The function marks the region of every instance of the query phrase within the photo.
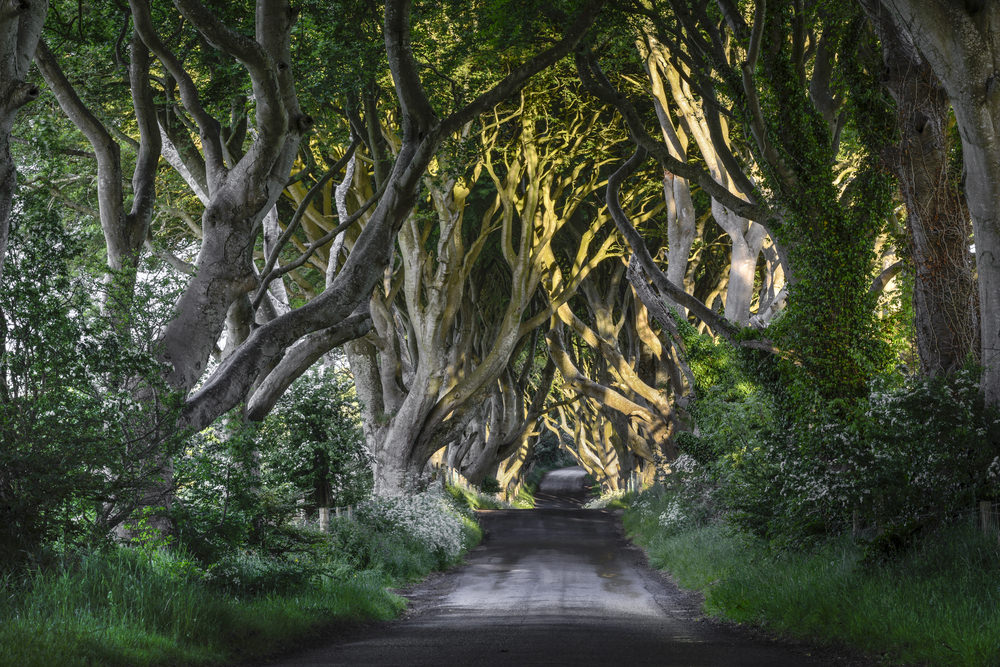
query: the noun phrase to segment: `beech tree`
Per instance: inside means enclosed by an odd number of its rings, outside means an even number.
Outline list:
[[[198,0],[176,0],[176,17],[195,30],[223,61],[237,63],[252,92],[251,132],[237,119],[236,125],[223,124],[212,112],[204,85],[161,31],[148,0],[132,0],[129,4],[132,26],[129,78],[139,140],[135,140],[139,157],[133,170],[134,195],[129,206],[123,190],[119,140],[85,106],[59,71],[58,57],[42,46],[35,57],[65,112],[93,144],[100,172],[97,184],[100,220],[104,229],[110,270],[132,272],[147,237],[155,197],[154,178],[160,150],[204,204],[197,255],[171,316],[156,341],[168,385],[186,398],[178,428],[199,430],[241,402],[268,376],[288,349],[310,335],[334,346],[367,330],[366,303],[390,256],[397,234],[412,209],[427,168],[442,142],[451,138],[476,117],[517,92],[535,75],[568,53],[594,19],[601,2],[587,3],[566,29],[564,37],[527,60],[445,116],[439,116],[427,96],[410,41],[410,2],[391,0],[385,4],[383,29],[386,55],[399,108],[400,145],[369,216],[344,263],[321,292],[303,306],[276,314],[251,330],[232,335],[223,359],[206,377],[206,371],[226,324],[247,319],[229,316],[245,306],[260,284],[253,258],[255,242],[264,226],[274,233],[273,220],[265,223],[289,182],[303,137],[314,121],[299,105],[290,45],[296,14],[286,0],[260,0],[254,7],[252,36],[242,33]],[[163,458],[159,483],[150,492],[149,505],[168,505],[172,486],[169,459]],[[181,123],[170,123],[170,114],[158,113],[150,80],[154,69],[162,73],[160,93]],[[135,278],[128,279],[120,289],[126,295]],[[305,368],[290,364],[292,376]]]
[[[646,480],[651,482],[658,465],[667,464],[678,456],[674,437],[682,422],[677,403],[687,392],[686,380],[672,355],[672,343],[669,338],[662,338],[653,330],[645,307],[634,296],[632,286],[625,280],[626,266],[620,263],[605,275],[601,287],[593,279],[581,287],[581,294],[591,325],[584,321],[567,304],[556,312],[561,324],[547,335],[551,354],[562,376],[564,389],[575,391],[584,406],[595,407],[604,413],[604,419],[592,414],[571,429],[583,442],[577,442],[579,456],[584,460],[588,442],[596,459],[585,467],[596,467],[596,461],[601,461],[601,469],[608,469],[609,446],[617,453],[618,469],[632,470],[627,454],[632,454],[643,462],[642,471]],[[578,352],[580,346],[588,348],[592,359]],[[571,344],[563,326],[569,329],[577,345]]]
[[[485,399],[473,405],[469,412],[466,426],[460,437],[449,442],[441,460],[460,472],[470,483],[480,485],[489,474],[497,478],[505,489],[517,473],[526,456],[516,456],[521,453],[526,454],[531,439],[539,435],[539,421],[547,411],[546,404],[555,375],[555,364],[547,357],[543,366],[538,368],[541,341],[537,329],[520,355],[520,369],[517,365],[518,359],[512,358],[504,372],[485,393]],[[501,474],[500,465],[511,458]]]
[[[743,190],[753,185],[752,164],[732,176],[729,169],[736,168],[733,160],[724,161],[722,154],[733,155],[728,119],[719,109],[708,107],[694,95],[690,83],[681,76],[668,51],[652,34],[643,34],[638,44],[650,82],[656,116],[666,145],[672,156],[685,162],[689,143],[693,140],[701,157],[712,178],[736,197],[747,198],[754,190]],[[725,231],[731,242],[731,255],[725,294],[725,317],[744,327],[750,322],[758,259],[768,235],[763,224],[746,218],[728,208],[715,197],[711,197],[711,212],[716,224]],[[670,207],[678,212],[668,221],[668,247],[667,276],[675,285],[681,285],[695,230],[694,210],[689,181],[665,171],[665,191]],[[771,301],[758,303],[758,322],[769,316]],[[676,121],[670,112],[676,108]]]
[[[705,107],[712,148],[734,186],[736,194],[708,170],[680,160],[646,131],[643,115],[633,100],[616,89],[601,68],[596,53],[578,52],[578,70],[587,89],[620,112],[639,150],[620,176],[639,168],[649,152],[665,169],[699,184],[711,196],[736,216],[762,224],[787,252],[788,297],[781,345],[809,379],[808,384],[827,396],[859,396],[868,380],[887,359],[877,335],[869,289],[874,269],[874,246],[889,211],[889,179],[876,158],[891,128],[885,103],[858,93],[849,98],[836,88],[848,80],[873,82],[864,61],[871,38],[863,29],[861,10],[756,2],[749,18],[729,3],[670,1],[637,8],[678,73]],[[747,341],[737,341],[738,324],[719,316],[662,274],[614,200],[616,196],[609,182],[609,207],[639,260],[639,266],[663,297],[685,306],[719,334],[746,347]],[[739,123],[748,137],[749,162],[726,139],[720,120]],[[843,127],[850,121],[859,140],[852,160],[840,162]],[[758,340],[750,345],[775,350],[773,346]],[[760,179],[751,169],[759,166]],[[841,70],[833,77],[835,63]]]
[[[965,363],[979,356],[978,298],[969,244],[972,236],[968,207],[960,182],[961,177],[950,158],[956,142],[951,131],[951,106],[946,93],[926,58],[920,53],[907,32],[898,26],[891,13],[875,2],[864,2],[865,7],[879,36],[883,54],[885,84],[896,101],[900,145],[885,151],[899,182],[907,213],[906,224],[910,258],[914,274],[913,303],[917,346],[923,373],[930,375],[954,372]]]
[[[579,396],[571,405],[561,405],[545,417],[545,425],[557,438],[568,440],[566,448],[575,461],[597,480],[605,491],[622,491],[622,482],[630,473],[633,453],[623,446],[615,420],[609,417],[599,401]],[[647,466],[647,470],[653,471],[653,466]]]
[[[906,33],[929,64],[951,102],[961,137],[966,196],[974,233],[976,274],[978,278],[981,361],[983,366],[982,389],[988,402],[995,405],[1000,401],[1000,227],[998,223],[997,201],[1000,194],[1000,139],[996,131],[1000,116],[1000,107],[997,103],[998,88],[995,83],[1000,62],[1000,37],[995,28],[1000,18],[1000,8],[994,3],[976,1],[948,2],[941,0],[883,0],[882,4],[891,14],[895,23]],[[930,115],[927,127],[933,132],[935,119]],[[961,226],[949,233],[961,234]]]
[[[11,211],[16,184],[16,167],[10,152],[11,131],[19,109],[39,96],[39,89],[28,80],[28,74],[37,42],[40,37],[48,6],[47,0],[4,0],[0,5],[0,79],[0,278],[2,273],[8,240]]]
[[[582,207],[588,194],[595,192],[600,182],[599,166],[580,158],[580,150],[599,114],[579,110],[564,125],[555,117],[543,124],[529,99],[527,110],[486,124],[482,133],[482,157],[467,176],[446,176],[450,165],[441,162],[424,183],[433,211],[411,213],[399,236],[400,261],[398,273],[372,299],[373,336],[347,347],[365,409],[366,429],[376,457],[376,490],[387,493],[404,491],[414,483],[432,454],[471,427],[471,434],[486,432],[470,422],[489,417],[476,409],[476,403],[491,393],[528,335],[548,320],[553,310],[570,298],[589,272],[609,255],[612,239],[597,234],[605,219]],[[553,248],[556,235],[575,218],[586,216],[571,257],[567,270],[560,267]],[[471,191],[485,185],[495,193],[476,222],[465,223]],[[499,443],[514,437],[520,418],[513,412],[495,417],[509,422],[500,441],[478,443],[474,451],[508,449]],[[472,276],[489,265],[480,260],[487,244],[492,244],[504,277]],[[535,311],[536,293],[543,281],[552,286],[552,301]],[[493,462],[486,458],[472,465],[476,478]],[[514,140],[502,143],[498,137],[514,123]],[[481,301],[489,299],[501,301],[488,315]]]

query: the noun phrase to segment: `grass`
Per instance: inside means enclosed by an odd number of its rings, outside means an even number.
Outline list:
[[[0,611],[0,665],[118,665],[215,664],[264,653],[322,624],[337,621],[392,618],[404,608],[405,601],[387,589],[391,581],[379,571],[366,571],[341,581],[326,580],[299,592],[243,597],[217,591],[201,581],[177,576],[156,559],[143,558],[142,554],[122,548],[106,553],[89,553],[58,568],[17,578],[8,575],[4,588],[7,594]]]
[[[455,562],[456,558],[426,548],[396,529],[361,525],[345,520],[336,522],[334,533],[323,539],[314,556],[331,562],[322,574],[312,574],[290,584],[278,577],[274,586],[261,586],[261,558],[237,559],[222,584],[190,560],[171,551],[147,551],[118,547],[66,556],[58,565],[0,577],[0,665],[14,667],[108,665],[215,665],[271,654],[321,628],[347,623],[395,618],[405,607],[406,601],[391,590]],[[466,547],[482,538],[477,523],[462,517]],[[274,565],[277,575],[286,572],[289,557]]]
[[[515,496],[510,502],[516,509],[534,509],[536,502],[534,494],[537,490],[537,486],[533,486],[525,482],[519,487]]]
[[[489,509],[507,509],[509,506],[498,499],[493,495],[482,493],[473,488],[468,488],[461,486],[446,484],[445,491],[456,501],[472,510]]]
[[[636,496],[636,492],[618,491],[611,491],[595,497],[585,504],[585,508],[594,509],[625,509],[629,508]]]
[[[835,541],[807,552],[775,552],[767,544],[719,524],[689,528],[670,534],[659,527],[656,504],[652,508],[627,510],[624,521],[629,535],[648,551],[652,565],[670,572],[681,586],[703,592],[707,614],[763,627],[778,634],[827,643],[845,644],[893,662],[908,664],[988,666],[1000,664],[1000,549],[995,536],[987,537],[970,525],[952,526],[886,563],[866,561],[860,548],[848,540]]]

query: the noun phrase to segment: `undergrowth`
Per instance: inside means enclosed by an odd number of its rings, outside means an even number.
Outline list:
[[[646,549],[653,565],[671,572],[680,586],[700,591],[705,597],[704,608],[708,614],[758,626],[779,634],[828,643],[848,645],[893,662],[909,664],[986,666],[1000,664],[1000,549],[995,536],[985,536],[969,523],[950,525],[922,538],[891,559],[875,559],[846,537],[807,549],[778,550],[764,541],[719,522],[678,521],[677,500],[669,494],[643,493],[623,519],[629,536]]]
[[[207,567],[178,550],[117,547],[68,553],[46,566],[3,575],[0,588],[0,665],[24,667],[58,665],[193,665],[226,663],[271,653],[321,626],[365,620],[387,620],[405,608],[405,600],[390,590],[458,562],[465,550],[480,540],[481,532],[470,513],[439,496],[411,502],[375,503],[358,512],[357,520],[334,519],[329,535],[301,528],[311,547],[269,559],[257,553],[238,554]]]

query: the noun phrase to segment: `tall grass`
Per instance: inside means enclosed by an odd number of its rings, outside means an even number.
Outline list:
[[[956,525],[924,538],[921,543],[890,561],[866,561],[860,548],[845,538],[807,552],[777,552],[765,543],[723,525],[691,526],[668,532],[659,523],[660,510],[656,502],[626,512],[625,523],[630,536],[648,551],[652,565],[669,571],[681,586],[701,591],[705,597],[705,611],[712,615],[761,626],[780,634],[847,645],[905,664],[989,666],[1000,664],[1000,549],[995,536],[987,537],[970,525]]]
[[[405,608],[405,601],[390,589],[457,562],[462,553],[447,552],[407,532],[384,518],[372,517],[367,524],[344,519],[333,522],[331,535],[313,534],[313,553],[266,558],[254,553],[238,555],[207,569],[181,554],[166,550],[137,550],[121,547],[67,555],[57,566],[2,576],[0,605],[0,665],[11,667],[101,665],[188,665],[219,664],[272,653],[324,625],[364,620],[388,620]],[[457,513],[448,515],[462,527],[462,551],[481,539],[481,530],[468,516]],[[288,576],[302,559],[303,576]]]
[[[446,484],[444,488],[445,492],[457,502],[466,507],[472,510],[489,509],[508,509],[511,505],[500,500],[498,496],[494,494],[487,494],[479,491],[475,488],[450,484]]]
[[[170,565],[177,562],[162,552],[153,558],[122,548],[106,552],[87,553],[52,570],[20,576],[8,575],[4,583],[5,597],[0,604],[0,665],[135,665],[216,663],[266,651],[321,624],[335,620],[391,618],[404,607],[404,600],[386,589],[393,582],[380,571],[363,571],[342,580],[324,579],[301,591],[244,597],[223,592],[195,578],[181,576]]]

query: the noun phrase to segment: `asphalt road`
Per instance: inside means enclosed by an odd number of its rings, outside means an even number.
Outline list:
[[[268,664],[285,666],[328,665],[473,666],[528,665],[702,665],[785,666],[858,664],[829,653],[813,653],[806,647],[776,643],[700,618],[697,601],[646,566],[641,553],[622,539],[619,516],[611,512],[578,509],[580,474],[572,483],[558,477],[541,487],[546,497],[542,509],[485,511],[480,516],[487,538],[468,555],[466,564],[447,574],[436,576],[409,592],[413,607],[405,619],[358,630]]]

